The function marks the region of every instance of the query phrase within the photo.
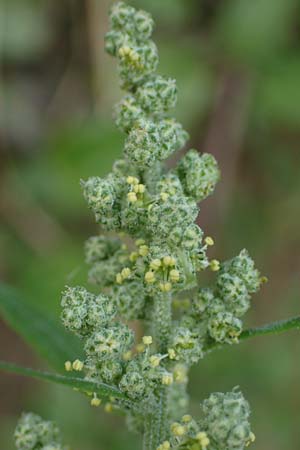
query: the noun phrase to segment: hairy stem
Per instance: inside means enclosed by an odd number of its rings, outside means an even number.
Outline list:
[[[171,295],[167,293],[168,294],[157,296],[154,300],[153,311],[152,324],[153,332],[158,351],[162,353],[166,353],[167,352],[172,322],[171,299]]]
[[[288,319],[279,321],[264,325],[260,327],[252,328],[243,331],[239,337],[240,342],[254,337],[271,334],[278,334],[294,329],[300,329],[300,316],[299,316]],[[229,344],[223,344],[213,343],[206,346],[205,351],[209,352],[215,349],[222,348]]]

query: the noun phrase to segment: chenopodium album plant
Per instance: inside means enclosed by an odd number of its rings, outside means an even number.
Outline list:
[[[113,5],[110,17],[111,29],[106,36],[106,51],[117,59],[122,88],[128,93],[115,108],[116,125],[126,135],[123,159],[116,160],[111,173],[104,178],[94,177],[82,182],[84,196],[98,223],[109,234],[90,237],[85,246],[86,260],[90,267],[88,279],[98,287],[99,294],[94,294],[79,286],[66,287],[62,296],[62,320],[65,327],[80,337],[84,348],[85,358],[65,362],[66,371],[82,372],[85,380],[110,385],[123,395],[105,400],[104,407],[107,412],[121,412],[126,415],[128,427],[143,435],[143,450],[185,449],[190,450],[242,450],[256,439],[249,425],[250,407],[238,388],[226,393],[213,393],[201,404],[201,413],[197,419],[188,414],[188,399],[187,388],[189,368],[196,364],[214,347],[224,344],[237,344],[243,329],[242,318],[249,308],[252,294],[256,293],[264,281],[247,251],[243,250],[235,257],[223,263],[209,257],[207,253],[214,242],[195,222],[199,212],[198,204],[212,194],[220,175],[216,160],[212,155],[192,150],[188,151],[174,168],[168,169],[163,161],[186,144],[189,135],[169,113],[176,104],[177,92],[175,80],[156,74],[158,63],[157,49],[151,38],[154,23],[150,15],[120,2]],[[61,443],[56,426],[32,414],[22,416],[15,435],[17,448],[21,450],[60,450],[65,448]],[[209,286],[201,286],[198,274],[207,269],[215,272],[215,281]],[[141,320],[146,334],[138,340],[128,323],[133,320]],[[99,406],[103,399],[95,392],[86,392],[92,406]]]

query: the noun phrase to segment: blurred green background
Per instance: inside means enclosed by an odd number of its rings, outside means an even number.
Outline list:
[[[222,260],[230,257],[246,246],[270,281],[253,300],[253,307],[247,319],[250,326],[299,314],[300,222],[300,3],[296,0],[132,0],[131,4],[152,11],[157,24],[155,35],[160,51],[160,72],[178,79],[180,97],[176,114],[191,134],[191,146],[215,154],[220,164],[223,176],[214,196],[202,204],[199,223],[207,233],[215,237],[215,255]],[[82,245],[85,239],[98,230],[82,198],[79,179],[107,173],[116,157],[120,155],[124,138],[115,128],[111,117],[112,106],[120,97],[115,62],[103,52],[103,38],[106,28],[110,0],[11,0],[0,5],[2,53],[0,120],[0,186],[0,274],[2,279],[18,288],[24,295],[24,301],[32,302],[49,314],[59,315],[60,291],[66,283],[85,283],[87,271],[83,261]],[[213,391],[224,390],[240,385],[253,410],[252,421],[257,440],[253,447],[257,450],[298,450],[300,446],[300,380],[299,334],[294,332],[287,335],[261,338],[210,355],[193,370],[190,385],[192,411],[197,414],[199,402]],[[32,410],[60,423],[66,439],[75,450],[129,450],[141,448],[139,438],[128,434],[122,420],[92,409],[81,396],[71,391],[0,373],[0,448],[13,450],[12,433],[21,410]],[[0,358],[36,367],[44,366],[16,334],[0,322]]]

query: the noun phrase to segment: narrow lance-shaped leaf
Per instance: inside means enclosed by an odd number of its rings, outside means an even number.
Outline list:
[[[82,351],[79,339],[68,333],[64,330],[63,326],[24,300],[16,290],[6,285],[0,284],[0,313],[5,321],[30,345],[32,346],[39,355],[47,360],[49,364],[59,371],[63,370],[65,361],[81,357]]]
[[[124,394],[114,387],[108,385],[103,383],[98,383],[90,381],[84,380],[83,378],[77,377],[63,376],[63,375],[45,372],[23,367],[18,366],[14,364],[2,361],[0,361],[0,370],[1,370],[21,375],[55,383],[60,384],[74,388],[84,392],[96,393],[100,397],[105,397],[126,398]]]

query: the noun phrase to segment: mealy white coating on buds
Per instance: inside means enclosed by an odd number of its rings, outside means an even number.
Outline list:
[[[18,450],[68,450],[62,443],[59,430],[56,424],[52,422],[43,420],[42,418],[35,414],[31,413],[23,413],[18,423],[14,434],[15,444]]]
[[[205,153],[201,155],[195,150],[190,150],[179,163],[177,169],[178,175],[182,182],[186,194],[193,197],[198,202],[203,200],[212,193],[220,177],[220,174],[217,163],[214,157],[210,154]]]
[[[254,441],[254,436],[251,431],[249,422],[250,410],[248,402],[244,398],[241,392],[236,388],[231,392],[225,393],[215,393],[202,403],[202,409],[204,414],[203,427],[210,439],[211,444],[210,448],[213,450],[244,450],[250,443]]]
[[[63,293],[61,302],[62,310],[61,318],[65,327],[82,337],[86,336],[98,328],[111,322],[116,313],[114,306],[110,300],[101,294],[97,296],[88,292],[84,287],[67,287]]]
[[[102,361],[122,357],[120,356],[132,347],[134,338],[133,336],[133,332],[127,325],[120,323],[115,323],[106,328],[102,328],[88,336],[84,348],[88,357],[96,358]]]

